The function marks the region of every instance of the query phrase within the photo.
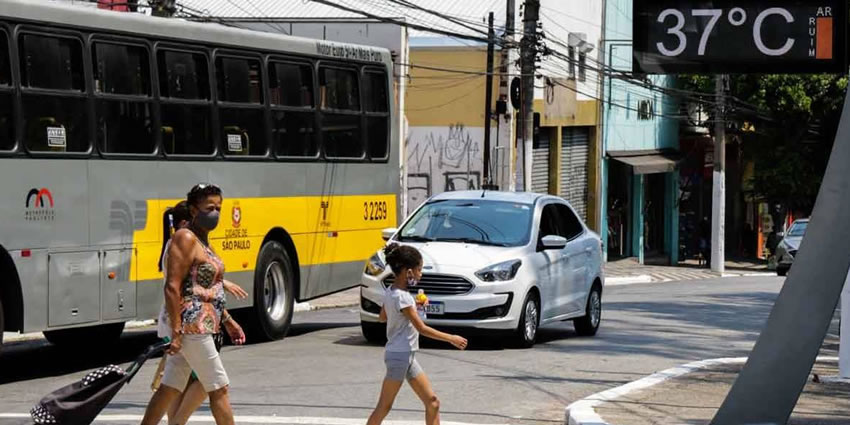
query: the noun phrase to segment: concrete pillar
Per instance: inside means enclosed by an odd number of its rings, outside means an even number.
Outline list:
[[[632,235],[632,255],[637,257],[639,264],[644,265],[644,215],[645,191],[644,187],[645,181],[645,175],[633,175],[632,206],[632,227],[631,231]]]
[[[600,162],[602,179],[601,186],[601,196],[598,200],[600,213],[599,216],[600,230],[599,234],[603,245],[603,261],[607,263],[608,241],[608,223],[607,206],[608,198],[607,194],[608,186],[608,159],[603,157]]]
[[[667,174],[666,182],[665,209],[667,212],[667,217],[665,218],[668,228],[667,236],[669,249],[670,264],[674,266],[678,264],[679,246],[679,207],[678,203],[679,193],[679,174],[677,170]]]
[[[546,131],[550,131],[549,160],[549,194],[557,196],[561,193],[561,168],[562,163],[561,158],[562,146],[561,142],[562,134],[562,126],[557,126]]]

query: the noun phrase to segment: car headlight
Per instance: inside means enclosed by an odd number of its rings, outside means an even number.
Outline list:
[[[512,260],[493,265],[476,272],[475,275],[481,280],[485,282],[508,281],[514,278],[522,264],[521,260]]]
[[[386,268],[386,264],[384,262],[380,257],[378,253],[372,255],[366,263],[364,273],[371,276],[378,276],[384,272]]]

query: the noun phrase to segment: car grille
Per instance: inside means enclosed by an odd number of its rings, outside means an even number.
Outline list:
[[[427,294],[442,295],[456,295],[468,293],[473,287],[472,283],[462,277],[437,274],[423,274],[422,278],[416,286],[409,289],[411,293],[417,293],[420,288]],[[394,283],[394,276],[389,276],[382,281],[387,288]]]

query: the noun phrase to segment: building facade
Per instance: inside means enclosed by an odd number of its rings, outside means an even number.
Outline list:
[[[608,258],[637,257],[641,265],[650,258],[654,262],[677,264],[679,252],[679,174],[677,169],[679,156],[678,120],[679,106],[677,99],[668,95],[664,88],[672,87],[675,82],[673,76],[649,76],[653,89],[643,87],[621,78],[612,78],[609,73],[605,76],[602,108],[603,122],[601,130],[603,156],[601,160],[602,182],[601,234]],[[632,0],[607,0],[605,14],[604,39],[600,49],[601,61],[617,71],[632,73]]]

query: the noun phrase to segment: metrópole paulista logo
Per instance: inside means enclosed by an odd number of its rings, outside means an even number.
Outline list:
[[[50,221],[55,219],[54,200],[51,192],[46,188],[37,189],[33,188],[27,193],[25,204],[25,219],[29,221]]]

